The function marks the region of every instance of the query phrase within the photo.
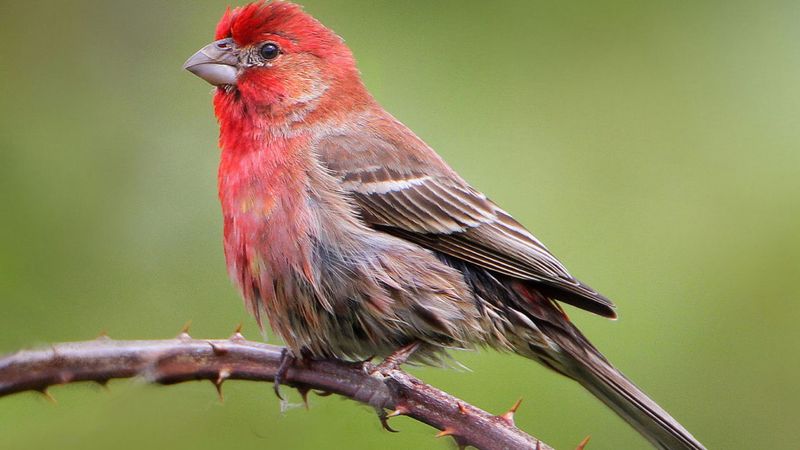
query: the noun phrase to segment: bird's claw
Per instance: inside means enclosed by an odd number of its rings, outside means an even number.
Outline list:
[[[420,347],[420,342],[416,341],[397,350],[387,357],[378,365],[370,368],[370,375],[378,374],[386,376],[391,372],[399,369]]]

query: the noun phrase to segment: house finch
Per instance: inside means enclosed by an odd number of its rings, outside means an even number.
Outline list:
[[[681,425],[614,368],[569,320],[558,301],[607,317],[616,317],[612,302],[572,276],[541,242],[508,214],[461,178],[425,143],[378,104],[364,87],[352,55],[341,38],[292,3],[259,1],[226,12],[216,28],[216,40],[192,56],[184,67],[215,86],[214,106],[220,127],[219,193],[224,217],[224,247],[229,273],[260,325],[265,316],[294,356],[357,358],[387,354],[409,345],[418,347],[412,358],[421,363],[438,363],[448,348],[490,347],[523,355],[579,382],[659,448],[704,448]]]

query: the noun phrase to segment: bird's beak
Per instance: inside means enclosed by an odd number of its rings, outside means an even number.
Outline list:
[[[237,79],[239,61],[236,52],[235,44],[231,38],[227,38],[213,42],[201,49],[188,59],[182,67],[215,86],[226,85],[234,85]]]

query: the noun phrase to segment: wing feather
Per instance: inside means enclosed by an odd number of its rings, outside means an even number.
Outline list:
[[[612,302],[574,278],[543,244],[510,215],[468,184],[453,171],[425,144],[398,122],[381,124],[400,128],[393,131],[409,133],[410,138],[393,141],[377,138],[382,134],[344,135],[330,137],[319,142],[318,150],[322,163],[341,180],[341,186],[354,200],[365,222],[373,227],[428,248],[500,274],[535,283],[547,293],[563,301],[607,317],[615,317]]]

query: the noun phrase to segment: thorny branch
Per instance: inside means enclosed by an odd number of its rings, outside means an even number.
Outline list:
[[[82,381],[91,381],[104,384],[111,379],[141,377],[151,382],[166,385],[195,380],[210,380],[221,394],[222,383],[229,380],[273,381],[281,362],[281,348],[245,340],[237,331],[231,338],[223,340],[196,340],[184,332],[174,340],[117,341],[104,337],[91,341],[57,344],[44,349],[22,351],[0,358],[0,396],[26,391],[38,391],[47,395],[47,387]],[[340,395],[374,407],[386,428],[390,430],[386,420],[403,414],[441,430],[437,437],[452,436],[461,448],[468,445],[483,449],[553,449],[514,426],[513,415],[518,404],[501,416],[492,415],[435,388],[400,370],[379,373],[370,363],[353,363],[331,360],[317,360],[295,363],[285,374],[282,384],[299,389],[304,399],[311,389]]]

